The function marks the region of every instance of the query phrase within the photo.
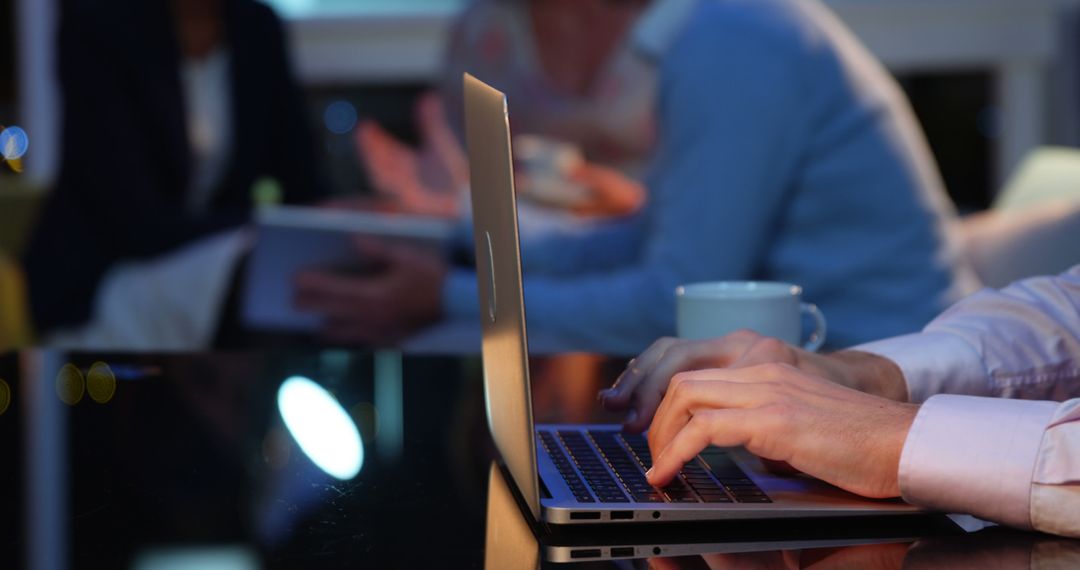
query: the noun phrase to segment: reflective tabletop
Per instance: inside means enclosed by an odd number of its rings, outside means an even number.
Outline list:
[[[297,351],[151,355],[95,354],[30,351],[0,357],[0,568],[230,569],[348,567],[589,568],[981,568],[1080,567],[1080,542],[997,528],[968,532],[941,515],[843,521],[800,521],[606,528],[543,527],[522,513],[520,496],[508,485],[486,427],[480,359],[471,357],[404,356],[395,352]],[[538,421],[618,421],[595,409],[595,389],[608,381],[603,363],[596,378],[576,378],[559,359],[537,359],[533,389]]]

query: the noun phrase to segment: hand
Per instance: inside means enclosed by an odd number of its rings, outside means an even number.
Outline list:
[[[739,331],[721,338],[698,341],[663,338],[657,341],[631,362],[612,388],[600,393],[604,407],[614,411],[630,410],[624,427],[629,431],[640,432],[648,426],[673,376],[680,372],[705,368],[738,368],[771,362],[788,364],[804,371],[865,392],[900,401],[907,401],[906,384],[898,367],[888,359],[856,351],[847,351],[826,355],[807,352],[777,339],[760,335],[751,331]]]
[[[416,105],[416,119],[421,135],[421,147],[419,152],[397,140],[373,121],[363,121],[357,130],[356,137],[362,160],[376,191],[400,203],[402,209],[412,213],[452,217],[457,215],[459,193],[468,183],[468,168],[465,154],[447,122],[441,100],[435,94],[425,94]]]
[[[586,162],[581,164],[570,176],[572,180],[590,189],[591,195],[589,199],[573,206],[573,212],[582,216],[625,216],[635,213],[645,202],[645,190],[641,184],[612,168]]]
[[[356,248],[361,259],[376,266],[377,270],[373,275],[350,276],[326,270],[309,270],[298,274],[295,280],[295,305],[298,309],[320,313],[327,318],[321,334],[326,340],[337,343],[353,343],[392,345],[440,318],[442,288],[447,270],[444,261],[435,254],[403,244],[388,244],[371,240],[357,240]]]
[[[676,374],[647,434],[654,463],[647,475],[650,484],[661,487],[669,483],[685,464],[710,445],[725,447],[744,446],[748,451],[765,459],[784,462],[807,474],[854,493],[871,498],[899,497],[898,472],[900,453],[919,406],[869,395],[808,374],[786,364],[767,364],[737,369],[714,369]]]

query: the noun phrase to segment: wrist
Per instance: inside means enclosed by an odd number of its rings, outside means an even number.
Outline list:
[[[896,363],[889,359],[875,354],[854,350],[845,350],[831,354],[827,357],[838,365],[838,374],[842,377],[845,384],[860,391],[901,402],[909,401],[907,386],[902,371]]]

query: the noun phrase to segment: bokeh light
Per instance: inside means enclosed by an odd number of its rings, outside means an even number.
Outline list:
[[[7,382],[0,378],[0,417],[4,414],[10,406],[11,400],[11,390]]]
[[[92,364],[86,376],[87,391],[91,399],[100,404],[108,403],[113,397],[116,391],[117,383],[115,375],[108,364],[99,361]]]
[[[81,400],[85,392],[85,383],[82,371],[73,364],[68,363],[61,368],[56,378],[56,390],[58,395],[63,402],[69,405],[75,405]]]
[[[349,102],[343,100],[339,100],[328,105],[324,113],[324,124],[329,131],[335,134],[345,134],[351,131],[355,127],[358,117],[355,107]]]
[[[0,153],[7,161],[17,160],[23,157],[27,152],[29,145],[29,141],[27,133],[21,128],[17,126],[12,126],[3,129],[0,133]]]
[[[323,471],[340,480],[349,480],[356,476],[362,467],[364,456],[363,444],[355,424],[333,395],[311,380],[300,376],[294,376],[287,379],[278,390],[277,401],[279,411],[288,430],[303,452]]]

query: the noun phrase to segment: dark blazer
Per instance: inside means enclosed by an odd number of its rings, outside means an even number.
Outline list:
[[[326,185],[318,170],[305,105],[290,68],[282,25],[269,8],[252,0],[223,0],[226,40],[230,53],[232,108],[232,156],[206,215],[193,216],[185,211],[185,194],[189,185],[190,157],[179,68],[181,60],[168,0],[68,0],[63,4],[59,36],[59,66],[63,105],[62,158],[59,178],[33,234],[24,261],[28,280],[32,313],[38,332],[87,321],[100,279],[109,267],[119,261],[159,255],[198,238],[246,222],[251,209],[252,182],[265,175],[279,180],[286,202],[310,202],[326,195]]]

